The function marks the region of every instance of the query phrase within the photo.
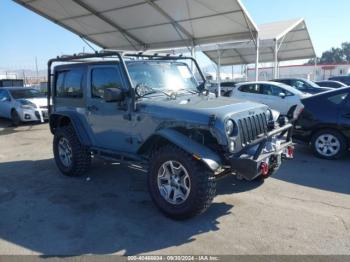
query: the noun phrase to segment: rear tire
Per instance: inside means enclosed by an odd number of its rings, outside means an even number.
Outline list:
[[[80,176],[87,172],[90,166],[91,162],[91,152],[84,146],[80,142],[76,135],[74,128],[70,125],[64,127],[58,128],[55,132],[53,143],[53,149],[55,161],[59,169],[63,174],[67,176],[74,177]]]
[[[216,193],[216,183],[214,173],[198,161],[193,159],[189,154],[177,147],[172,145],[167,145],[154,152],[151,157],[148,178],[148,186],[151,197],[156,206],[167,216],[173,219],[182,220],[193,217],[207,210],[211,203]]]
[[[13,126],[17,127],[18,126],[22,123],[20,122],[22,122],[18,113],[14,108],[11,112],[11,119]]]
[[[334,160],[342,158],[346,154],[348,147],[346,140],[342,134],[337,131],[329,129],[325,129],[320,131],[313,135],[311,142],[312,148],[315,155],[320,158],[330,160]]]

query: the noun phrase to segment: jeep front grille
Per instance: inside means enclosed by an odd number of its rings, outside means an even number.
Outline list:
[[[267,120],[266,116],[264,113],[260,114],[259,114],[251,116],[238,120],[238,126],[240,134],[242,145],[243,146],[249,145],[251,143],[255,141],[263,135],[267,133],[268,131]]]

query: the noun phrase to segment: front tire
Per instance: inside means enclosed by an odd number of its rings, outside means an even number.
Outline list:
[[[14,108],[11,112],[11,119],[13,126],[17,127],[18,126],[21,124],[21,120],[19,115],[17,111]]]
[[[164,214],[173,219],[180,220],[191,218],[205,211],[210,205],[216,193],[216,183],[214,173],[198,161],[193,159],[189,154],[177,147],[172,145],[167,145],[154,152],[151,157],[148,178],[149,191],[152,199],[155,204]]]
[[[332,160],[338,159],[344,156],[347,150],[347,143],[345,139],[342,134],[334,130],[323,130],[316,133],[312,138],[311,142],[314,154],[318,157],[323,159]]]
[[[91,163],[91,153],[80,142],[76,135],[74,128],[71,125],[59,128],[55,132],[53,146],[54,156],[56,164],[61,172],[66,176],[75,177],[80,176],[86,173]]]

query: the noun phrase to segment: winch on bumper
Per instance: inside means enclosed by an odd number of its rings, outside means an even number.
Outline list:
[[[272,131],[263,137],[255,141],[241,151],[237,154],[231,155],[227,159],[231,167],[231,170],[238,175],[249,181],[253,180],[259,176],[267,177],[277,170],[284,159],[293,159],[294,148],[291,137],[292,135],[292,124],[288,124],[280,128]]]

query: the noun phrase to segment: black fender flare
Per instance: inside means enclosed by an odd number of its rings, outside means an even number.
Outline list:
[[[160,137],[173,144],[177,146],[191,155],[196,159],[204,163],[208,168],[214,172],[218,170],[222,165],[222,160],[220,156],[216,153],[207,147],[191,139],[185,135],[177,131],[172,129],[167,128],[157,131],[150,139],[157,137]],[[148,142],[146,141],[144,145]],[[142,151],[142,146],[141,149]]]
[[[54,134],[55,133],[55,129],[61,126],[64,126],[71,123],[81,144],[85,146],[90,146],[92,145],[91,140],[92,142],[91,138],[86,130],[85,131],[84,125],[81,119],[78,115],[78,113],[65,111],[66,112],[62,112],[52,113],[50,116],[49,122],[50,128],[51,133]]]

